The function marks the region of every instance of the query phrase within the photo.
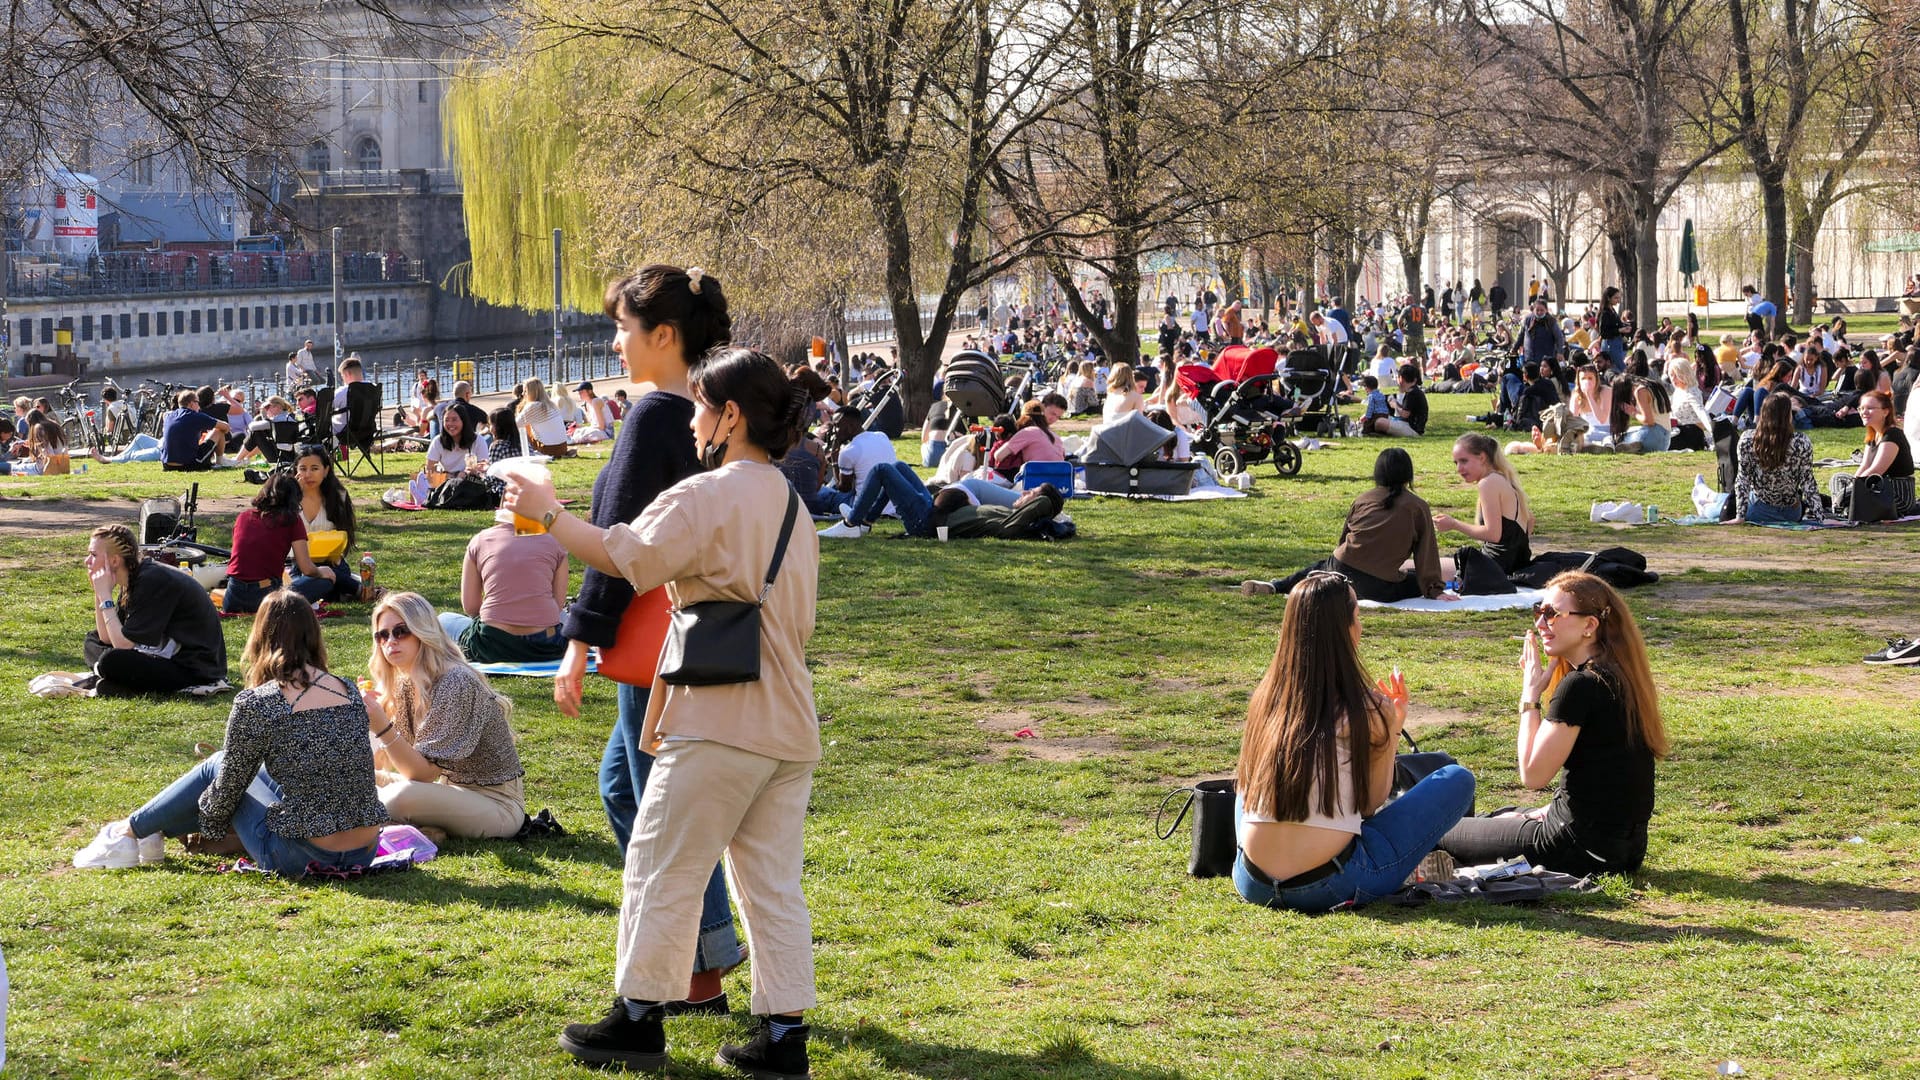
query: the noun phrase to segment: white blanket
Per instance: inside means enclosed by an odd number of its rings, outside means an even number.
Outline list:
[[[1170,495],[1158,494],[1139,496],[1128,496],[1124,493],[1094,491],[1089,494],[1125,498],[1129,497],[1172,502],[1205,501],[1221,499],[1234,499],[1246,497],[1247,493],[1224,487],[1195,485],[1186,495]]]
[[[1360,606],[1368,608],[1383,608],[1423,612],[1481,612],[1528,608],[1543,601],[1545,590],[1523,590],[1510,594],[1464,596],[1454,601],[1418,598],[1388,604],[1367,600],[1360,601]]]

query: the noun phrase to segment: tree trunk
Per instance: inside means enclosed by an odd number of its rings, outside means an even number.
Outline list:
[[[1761,295],[1776,301],[1777,307],[1771,330],[1775,336],[1785,331],[1787,324],[1786,296],[1787,284],[1787,260],[1789,256],[1788,215],[1784,172],[1779,170],[1755,171],[1761,189],[1765,240]],[[1804,322],[1805,312],[1798,312],[1796,317]]]
[[[1623,281],[1623,297],[1631,298],[1634,304],[1635,326],[1640,328],[1651,327],[1657,323],[1660,260],[1657,234],[1658,210],[1650,193],[1638,192],[1635,203],[1635,259],[1637,278],[1632,289]]]
[[[1809,325],[1816,316],[1814,305],[1816,300],[1814,276],[1815,266],[1813,244],[1815,232],[1810,228],[1795,235],[1791,244],[1795,271],[1794,321]],[[1781,319],[1781,329],[1785,330],[1785,322]]]

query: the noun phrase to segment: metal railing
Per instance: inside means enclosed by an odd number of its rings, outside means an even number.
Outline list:
[[[110,253],[81,257],[12,253],[8,260],[6,296],[19,299],[183,292],[212,292],[308,289],[331,286],[333,277],[330,255],[324,252],[296,251],[283,253],[170,251],[162,252]],[[342,282],[346,284],[406,283],[423,280],[424,266],[399,252],[356,252],[342,254]]]
[[[382,387],[382,411],[410,405],[420,372],[437,382],[442,400],[451,400],[455,383],[464,380],[473,383],[475,396],[512,392],[513,387],[529,378],[539,378],[548,388],[565,385],[569,390],[580,382],[624,377],[625,369],[607,341],[581,341],[564,345],[557,366],[551,347],[448,357],[432,356],[368,365],[365,378]]]
[[[874,342],[892,340],[896,333],[892,313],[883,309],[866,309],[856,314],[850,314],[846,320],[846,339],[849,346],[869,344]],[[977,311],[956,311],[952,327],[953,332],[971,331],[977,327]],[[920,316],[923,327],[933,319],[935,312],[934,305],[922,305]]]
[[[317,171],[303,170],[299,175],[302,194],[322,194],[330,192],[365,194],[410,194],[459,193],[463,188],[458,174],[452,169],[402,169],[398,170],[329,169]]]

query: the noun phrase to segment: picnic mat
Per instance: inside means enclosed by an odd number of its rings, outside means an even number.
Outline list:
[[[1235,499],[1247,497],[1247,493],[1220,486],[1196,486],[1185,495],[1130,495],[1119,492],[1088,492],[1093,495],[1158,501],[1179,502],[1204,501],[1223,499]]]
[[[546,662],[511,662],[477,663],[472,665],[476,670],[489,675],[550,678],[556,676],[559,672],[561,661],[557,660]],[[597,671],[597,657],[590,655],[586,670],[589,674]]]
[[[1468,595],[1454,601],[1418,598],[1387,604],[1369,600],[1360,600],[1360,607],[1379,608],[1421,612],[1484,612],[1528,608],[1542,601],[1546,591],[1522,589],[1512,594]]]

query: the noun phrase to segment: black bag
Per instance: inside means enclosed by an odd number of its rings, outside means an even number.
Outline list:
[[[1861,524],[1872,523],[1890,520],[1895,518],[1892,489],[1879,474],[1861,477],[1856,477],[1851,486],[1847,502],[1847,520]]]
[[[789,488],[789,500],[782,531],[758,598],[752,602],[717,600],[699,602],[672,610],[656,678],[671,685],[696,686],[727,685],[760,680],[761,608],[777,577],[795,524],[799,503],[797,494]]]
[[[470,476],[458,476],[450,478],[430,493],[425,505],[432,509],[455,510],[493,509],[497,504],[492,492],[483,480]]]
[[[1459,548],[1455,554],[1456,575],[1459,582],[1459,592],[1463,595],[1495,595],[1515,593],[1517,589],[1499,565],[1479,547],[1469,545]]]
[[[1234,823],[1235,781],[1229,778],[1200,781],[1190,787],[1174,790],[1164,798],[1156,815],[1156,832],[1162,840],[1171,838],[1189,812],[1193,814],[1188,873],[1197,878],[1223,877],[1231,874],[1238,852]],[[1159,828],[1166,806],[1176,797],[1184,793],[1188,796],[1180,811],[1164,830]]]
[[[1400,796],[1426,777],[1446,766],[1458,764],[1457,760],[1445,752],[1422,752],[1415,745],[1414,752],[1397,754],[1395,758],[1394,780],[1389,801]]]

